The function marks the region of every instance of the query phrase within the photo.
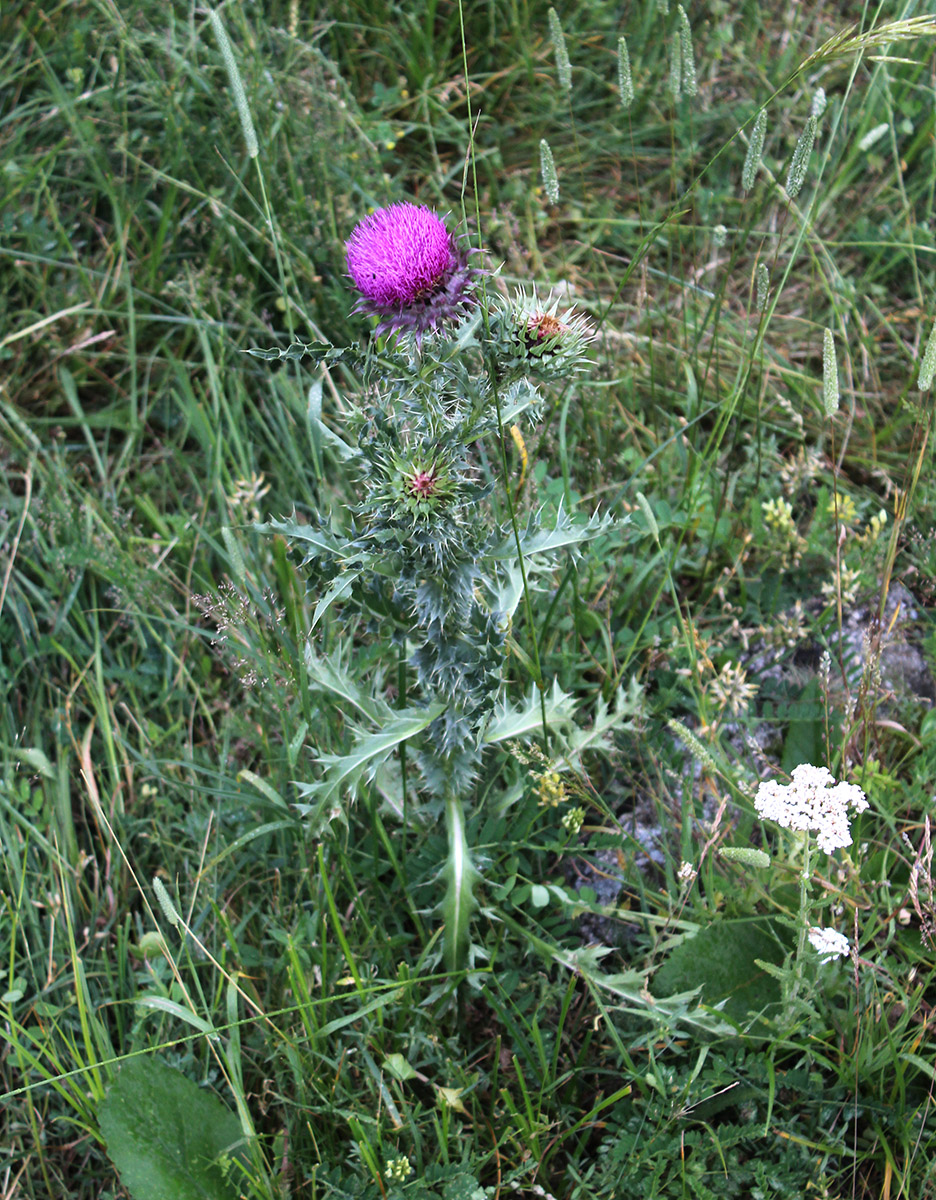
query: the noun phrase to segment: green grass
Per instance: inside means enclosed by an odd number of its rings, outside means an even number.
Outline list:
[[[596,3],[558,8],[572,66],[572,90],[560,89],[545,4],[515,0],[409,6],[371,0],[316,10],[275,0],[223,8],[260,146],[251,160],[206,12],[183,4],[73,2],[5,5],[0,16],[0,912],[4,1196],[91,1198],[123,1195],[99,1129],[100,1104],[128,1056],[152,1054],[216,1093],[251,1135],[239,1188],[247,1197],[532,1194],[572,1197],[936,1197],[931,1011],[934,1001],[933,900],[922,871],[916,913],[910,889],[936,782],[936,723],[922,700],[883,705],[833,658],[831,683],[773,681],[751,664],[765,641],[792,660],[792,606],[850,578],[871,612],[899,581],[920,607],[916,638],[936,663],[932,402],[914,386],[935,309],[933,35],[821,47],[854,18],[866,29],[917,15],[912,4],[843,11],[716,3],[690,8],[699,96],[666,91],[677,6]],[[591,372],[555,393],[529,450],[523,506],[571,502],[632,517],[532,599],[541,662],[588,714],[628,687],[642,712],[574,777],[559,810],[537,802],[539,764],[492,757],[472,799],[470,833],[486,877],[472,983],[454,992],[441,967],[436,876],[446,840],[436,813],[415,803],[404,817],[375,787],[333,839],[312,840],[292,806],[321,754],[342,750],[345,720],[311,685],[301,656],[315,603],[287,546],[252,529],[257,520],[343,504],[341,464],[313,440],[307,418],[314,375],[292,362],[273,370],[240,351],[301,340],[359,341],[341,243],[368,207],[413,198],[467,219],[505,285],[566,283],[600,329]],[[818,871],[828,919],[857,939],[859,964],[819,968],[804,1009],[733,1031],[694,1000],[647,999],[646,981],[699,931],[734,921],[772,930],[797,907],[796,849],[763,831],[742,785],[809,757],[863,786],[871,801],[851,849]],[[781,189],[818,85],[829,97],[802,192],[788,204]],[[835,333],[843,404],[831,422],[822,408],[822,330]],[[747,133],[762,105],[769,117],[762,169],[751,192],[740,189]],[[324,377],[322,412],[337,429],[357,382],[339,369]],[[801,650],[837,624],[838,599],[803,611]],[[770,871],[741,868],[716,850],[762,843],[776,855]],[[627,37],[637,97],[626,111],[616,95],[618,37]],[[548,205],[538,173],[542,137],[556,157],[560,203]],[[759,695],[726,697],[719,673],[741,664]],[[664,831],[651,862],[631,823],[636,813]],[[582,913],[614,946],[604,956],[582,944]],[[764,517],[765,502],[791,502],[793,534]],[[559,823],[571,804],[583,806],[587,843]],[[385,1163],[405,1155],[415,1170],[402,1185],[386,1179]],[[702,740],[702,763],[666,723],[673,717]],[[392,685],[383,646],[372,645],[366,670]],[[770,269],[767,307],[755,307],[757,265]],[[510,681],[515,700],[531,682],[518,657]],[[888,519],[878,539],[863,535],[882,507]],[[682,860],[700,869],[691,887],[676,875]],[[343,632],[335,621],[321,635],[336,650]],[[839,550],[834,504],[850,530]],[[158,877],[178,912],[159,906]]]

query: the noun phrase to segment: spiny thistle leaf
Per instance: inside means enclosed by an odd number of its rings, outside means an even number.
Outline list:
[[[349,753],[345,755],[322,754],[317,761],[326,769],[324,779],[313,783],[296,782],[302,797],[317,800],[314,806],[297,805],[297,810],[315,823],[323,817],[325,806],[335,806],[333,818],[346,820],[341,803],[343,797],[354,799],[362,782],[370,782],[379,766],[404,742],[424,731],[444,710],[445,706],[438,701],[422,709],[398,712],[375,734],[360,735]]]
[[[564,510],[560,502],[552,527],[544,529],[539,526],[539,514],[532,516],[525,531],[520,533],[520,553],[524,558],[566,547],[573,547],[608,532],[615,524],[622,524],[609,515],[596,513],[585,523],[576,523]],[[490,560],[517,559],[517,545],[512,535],[500,542],[484,556]]]
[[[305,648],[304,661],[310,685],[338,698],[345,706],[349,705],[378,725],[391,718],[394,712],[385,701],[372,696],[361,688],[336,655],[317,656],[310,641]]]
[[[613,752],[612,733],[634,728],[634,719],[639,717],[643,709],[643,690],[636,678],[631,678],[626,693],[622,685],[617,690],[613,710],[603,697],[599,697],[595,718],[586,730],[575,726],[568,738],[568,751],[566,757],[574,767],[581,768],[583,753],[599,751],[606,754]]]
[[[539,691],[533,683],[525,700],[515,707],[505,703],[499,708],[485,731],[484,744],[492,744],[533,735],[542,730],[542,709]],[[559,686],[558,681],[554,680],[551,690],[545,699],[547,725],[551,728],[561,724],[570,724],[573,720],[577,702]]]
[[[289,540],[301,543],[307,563],[318,556],[339,557],[341,552],[341,545],[335,536],[317,525],[301,524],[294,516],[291,518],[271,521],[265,524],[254,525],[255,530],[260,533],[280,533]]]
[[[355,582],[364,574],[363,569],[346,571],[333,581],[326,591],[317,601],[310,628],[310,632],[315,629],[321,619],[334,603],[350,595]]]
[[[299,361],[308,356],[317,362],[335,365],[342,361],[353,366],[359,366],[363,361],[360,354],[352,348],[335,347],[326,342],[301,343],[293,342],[286,349],[278,348],[265,349],[259,348],[248,348],[243,352],[265,361]]]

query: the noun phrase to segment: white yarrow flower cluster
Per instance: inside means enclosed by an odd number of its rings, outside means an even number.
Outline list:
[[[818,847],[827,853],[852,844],[849,822],[849,808],[857,814],[868,808],[868,802],[861,788],[853,784],[837,783],[827,768],[803,764],[793,769],[791,784],[783,785],[773,781],[760,782],[754,800],[757,814],[791,830],[816,832]]]
[[[833,928],[825,927],[810,927],[808,931],[808,938],[813,947],[822,957],[821,961],[824,965],[837,957],[847,957],[850,953],[850,944],[848,938]]]

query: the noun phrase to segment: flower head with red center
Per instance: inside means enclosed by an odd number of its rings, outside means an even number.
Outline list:
[[[422,334],[447,322],[459,319],[474,301],[472,291],[473,281],[481,272],[468,266],[467,255],[439,216],[427,207],[404,203],[396,203],[376,211],[358,222],[346,244],[346,259],[349,274],[360,295],[354,311],[379,316],[378,333],[412,331],[420,338]]]
[[[585,365],[588,348],[596,335],[587,320],[573,310],[558,313],[558,297],[551,297],[547,302],[540,302],[535,291],[529,296],[522,292],[512,300],[499,299],[493,309],[491,323],[495,351],[506,373],[535,374],[545,380],[566,378]]]

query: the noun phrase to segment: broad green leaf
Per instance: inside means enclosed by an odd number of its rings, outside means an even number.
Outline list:
[[[701,987],[701,1001],[707,1005],[718,1006],[731,1018],[742,1021],[750,1011],[758,1012],[780,1000],[780,989],[772,972],[758,965],[758,960],[778,968],[784,958],[784,948],[778,940],[774,926],[764,921],[746,920],[717,920],[701,929],[694,937],[685,939],[672,950],[652,981],[653,994],[660,997]]]
[[[447,970],[458,971],[466,968],[470,943],[470,920],[476,906],[475,889],[481,878],[472,861],[466,834],[461,798],[450,796],[446,798],[446,817],[448,829],[448,855],[443,874],[447,881],[447,889],[442,905],[444,924],[444,959]]]
[[[40,748],[14,748],[13,753],[19,760],[39,773],[46,779],[55,779],[55,771],[45,752]]]
[[[804,686],[797,699],[788,705],[789,723],[782,750],[781,767],[788,775],[796,766],[806,763],[819,763],[824,761],[825,747],[825,732],[824,713],[819,678],[813,678]]]
[[[100,1107],[100,1125],[110,1157],[133,1200],[236,1200],[239,1192],[238,1181],[244,1177],[236,1167],[232,1169],[233,1159],[242,1153],[244,1140],[240,1122],[211,1092],[199,1087],[179,1072],[150,1057],[139,1056],[124,1063]]]
[[[399,1081],[403,1082],[416,1077],[417,1073],[405,1057],[399,1053],[392,1053],[384,1057],[384,1068]]]

